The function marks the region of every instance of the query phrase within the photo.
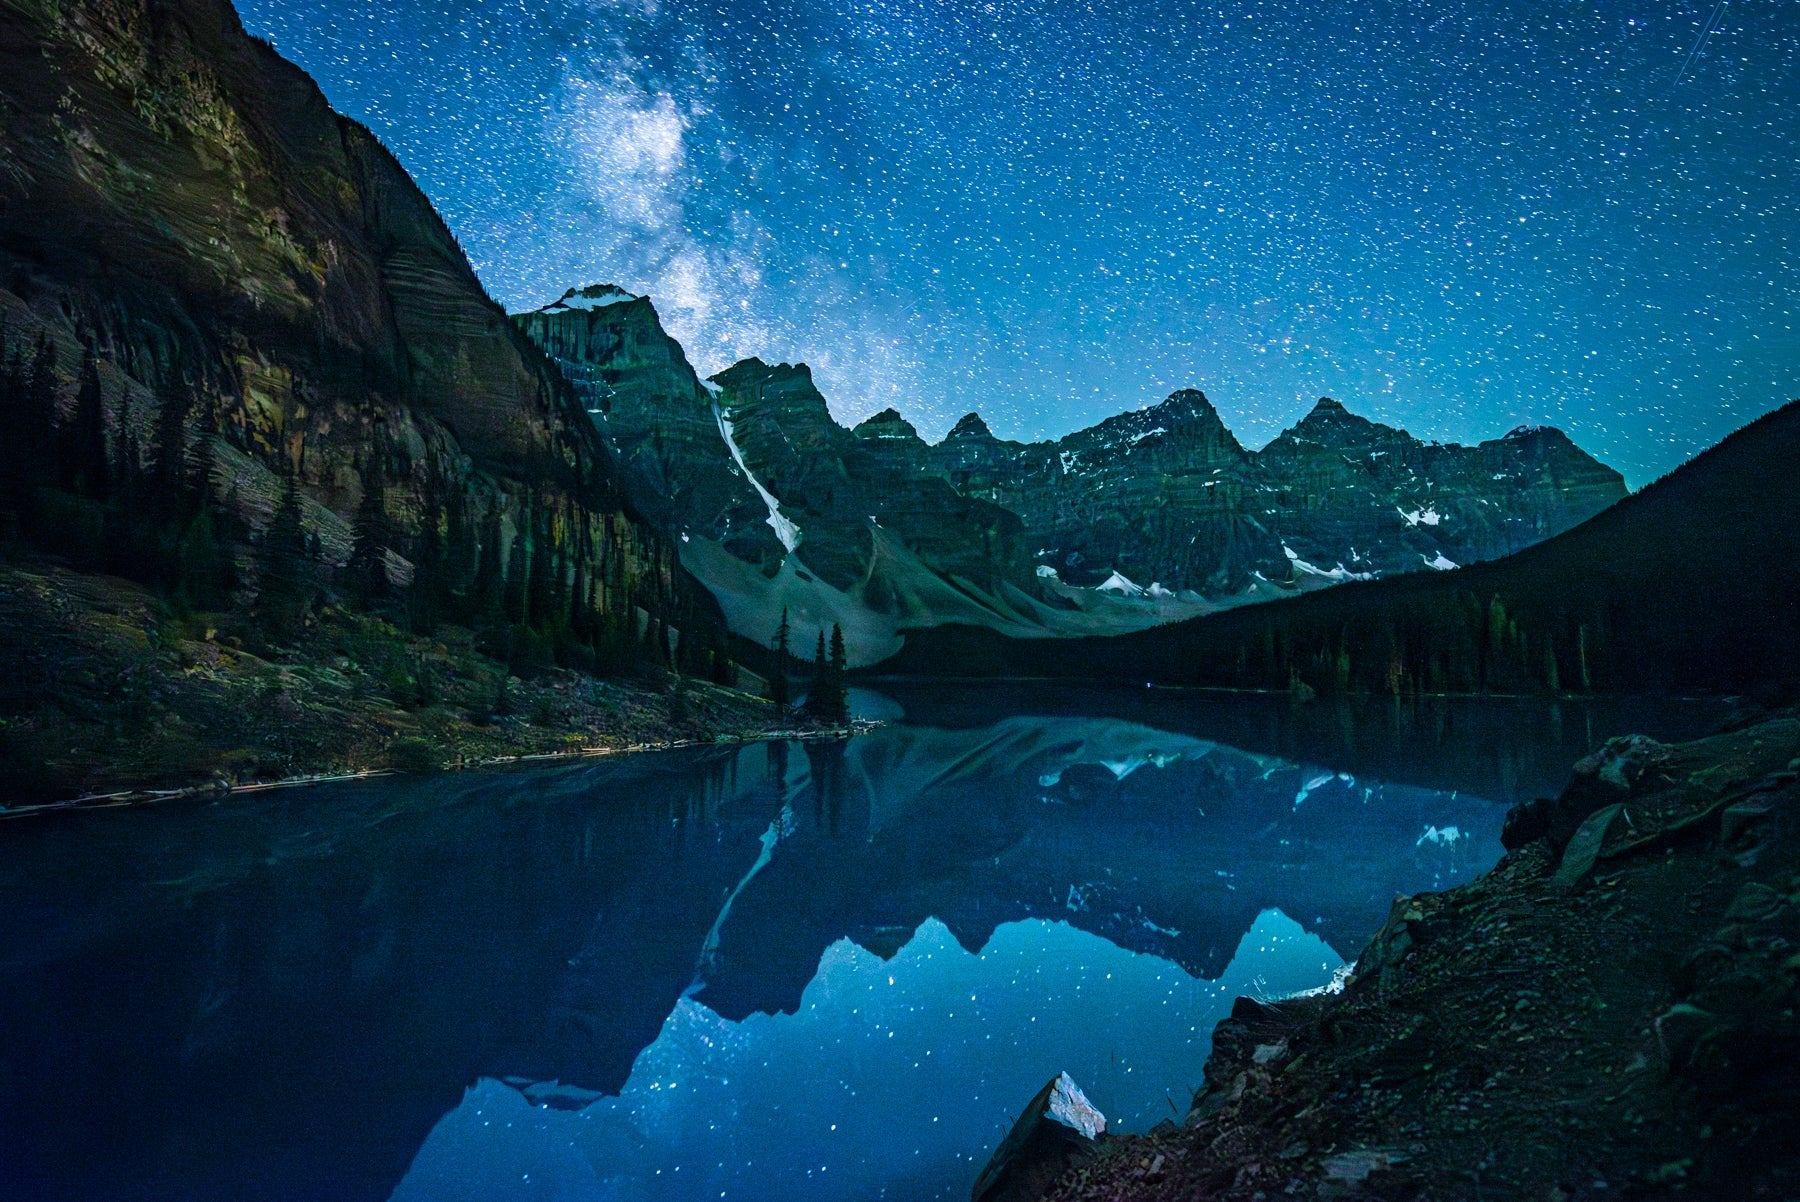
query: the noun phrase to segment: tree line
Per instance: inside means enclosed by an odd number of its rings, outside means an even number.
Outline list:
[[[415,473],[395,441],[377,433],[360,457],[361,500],[352,518],[350,555],[340,564],[326,554],[301,485],[302,460],[277,456],[278,493],[268,519],[259,526],[237,480],[219,467],[227,400],[191,378],[178,361],[168,367],[147,402],[125,388],[110,418],[100,359],[90,348],[71,366],[59,362],[58,342],[44,334],[16,345],[0,327],[0,538],[61,557],[80,569],[109,572],[142,583],[181,610],[241,612],[272,640],[292,638],[327,604],[378,614],[422,635],[448,620],[476,630],[482,649],[524,675],[558,664],[600,674],[659,667],[729,685],[737,675],[719,622],[699,609],[693,590],[659,589],[657,595],[622,596],[617,533],[595,527],[612,519],[524,487],[508,514],[487,494],[444,472]],[[660,550],[668,558],[651,577],[674,575],[673,551]],[[396,517],[394,498],[405,487],[404,521]]]

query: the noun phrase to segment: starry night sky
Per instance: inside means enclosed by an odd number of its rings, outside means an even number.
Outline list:
[[[1800,391],[1799,256],[1800,18],[1790,0],[1655,0],[1555,3],[1034,0],[238,0],[247,25],[313,74],[334,104],[381,135],[442,209],[493,295],[514,311],[551,302],[568,287],[607,281],[648,293],[704,374],[747,356],[809,362],[840,420],[896,405],[933,439],[974,408],[1004,437],[1055,436],[1188,385],[1202,387],[1246,444],[1260,445],[1329,393],[1359,412],[1441,440],[1478,441],[1521,423],[1556,423],[1639,485]]]

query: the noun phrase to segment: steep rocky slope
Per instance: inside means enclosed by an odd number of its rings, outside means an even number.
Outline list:
[[[649,299],[597,285],[514,319],[585,392],[588,411],[630,466],[631,487],[684,538],[683,559],[713,589],[738,633],[765,640],[786,607],[805,625],[837,621],[845,627],[856,663],[888,655],[905,629],[962,622],[1025,638],[1127,631],[1356,579],[1457,566],[1502,554],[1566,529],[1626,495],[1622,480],[1554,430],[1520,431],[1474,448],[1431,444],[1350,414],[1329,399],[1260,453],[1244,449],[1203,394],[1190,389],[1052,442],[1025,444],[996,439],[977,413],[967,415],[935,446],[893,408],[846,430],[834,420],[805,367],[748,360],[702,382],[658,321]]]
[[[306,524],[331,558],[376,471],[403,560],[438,523],[454,584],[465,586],[518,538],[553,555],[568,577],[578,563],[590,569],[598,607],[673,603],[672,554],[653,529],[626,516],[596,435],[555,370],[486,296],[450,233],[398,163],[365,129],[333,113],[306,75],[245,34],[225,0],[89,0],[71,5],[8,0],[0,8],[0,141],[8,151],[0,182],[0,267],[9,346],[19,355],[41,335],[56,347],[65,406],[84,352],[99,357],[111,454],[117,460],[128,430],[148,430],[170,391],[190,392],[193,415],[180,431],[191,452],[204,416],[218,431],[222,469],[214,491],[236,484],[254,525],[273,501],[276,476],[293,466],[306,502]]]
[[[900,648],[902,630],[949,621],[977,624],[1027,637],[1131,629],[1204,610],[1197,604],[1126,598],[1039,581],[1019,519],[1009,509],[953,488],[948,471],[932,470],[917,452],[930,450],[905,423],[878,418],[852,432],[834,421],[806,366],[747,360],[703,382],[661,326],[651,301],[606,285],[581,290],[514,320],[573,380],[588,413],[620,461],[634,498],[678,540],[681,563],[708,586],[736,633],[766,644],[787,612],[802,655],[817,630],[842,627],[852,664],[870,663]]]
[[[0,0],[0,506],[0,549],[9,557],[49,554],[82,571],[113,571],[150,584],[179,605],[241,618],[246,639],[284,639],[336,603],[392,612],[423,630],[445,617],[481,632],[484,649],[516,667],[551,655],[587,666],[620,666],[647,636],[691,662],[723,633],[712,599],[680,571],[672,541],[630,511],[609,451],[561,373],[485,294],[452,235],[404,170],[367,130],[333,112],[309,77],[245,32],[227,0]],[[49,703],[64,669],[47,680],[7,682],[5,709],[13,718]],[[19,721],[55,724],[51,710]]]

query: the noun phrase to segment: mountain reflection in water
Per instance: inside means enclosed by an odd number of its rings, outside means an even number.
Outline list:
[[[596,761],[522,772],[404,778],[6,826],[0,846],[0,1195],[68,1198],[845,1197],[961,1195],[1012,1117],[1042,1081],[1067,1068],[1116,1124],[1139,1128],[1185,1108],[1215,1024],[1238,992],[1275,994],[1322,984],[1380,923],[1394,894],[1447,887],[1495,860],[1502,801],[1553,789],[1592,741],[1631,727],[1673,737],[1696,730],[1699,713],[1458,703],[1349,713],[1263,701],[934,692],[898,698],[906,718],[848,743],[757,744]]]

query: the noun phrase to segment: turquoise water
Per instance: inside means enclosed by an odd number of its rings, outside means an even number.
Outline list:
[[[522,772],[403,778],[0,827],[0,1198],[825,1199],[964,1197],[987,1156],[1036,1089],[1066,1070],[1116,1129],[1139,1130],[1185,1111],[1218,1021],[1239,994],[1272,997],[1327,984],[1381,922],[1395,893],[1447,888],[1492,864],[1505,803],[1554,788],[1591,741],[1630,727],[1672,736],[1699,727],[1697,712],[1476,705],[1338,711],[1266,701],[895,690],[888,727],[847,742],[754,744],[584,762]]]

